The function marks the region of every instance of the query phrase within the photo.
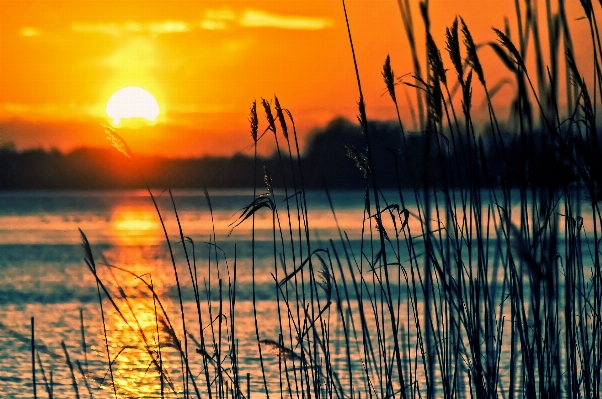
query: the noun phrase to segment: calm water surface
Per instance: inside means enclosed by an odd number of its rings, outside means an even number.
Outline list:
[[[240,376],[250,373],[252,396],[264,395],[252,302],[251,243],[251,218],[232,230],[243,207],[252,201],[252,190],[210,191],[212,212],[202,191],[174,191],[174,201],[187,246],[184,252],[172,202],[167,192],[156,192],[157,201],[173,250],[176,266],[175,272],[162,227],[152,202],[146,191],[84,192],[0,192],[0,360],[0,391],[3,397],[32,397],[31,318],[35,321],[35,341],[40,356],[36,360],[37,395],[46,397],[44,382],[52,379],[54,397],[74,397],[73,377],[80,394],[87,395],[86,380],[95,397],[112,397],[106,347],[110,348],[113,377],[122,397],[160,397],[161,387],[149,351],[163,350],[163,366],[170,378],[163,388],[167,395],[187,389],[182,379],[180,362],[169,327],[181,338],[183,327],[178,297],[182,295],[192,374],[204,385],[201,355],[195,354],[202,328],[213,354],[230,346],[228,331],[234,320]],[[293,238],[288,232],[288,220],[284,196],[276,195],[278,218],[273,220],[271,211],[261,208],[255,220],[255,240],[257,316],[260,340],[278,341],[280,332],[275,281],[291,271],[292,258],[303,259],[307,256],[305,244],[300,245],[295,227],[301,219],[294,198],[290,201]],[[309,192],[308,200],[311,248],[330,248],[344,258],[338,228],[324,192]],[[351,247],[359,253],[364,215],[364,192],[332,192],[338,225]],[[91,245],[99,276],[119,304],[120,315],[105,297],[101,313],[98,288],[93,274],[85,263],[79,228],[85,233]],[[278,352],[271,345],[264,345],[263,354],[268,389],[278,394],[281,381]],[[344,337],[339,333],[331,337],[333,363],[345,367]],[[236,272],[236,304],[233,321],[230,309],[222,309],[223,318],[218,317],[220,304],[219,280],[222,280],[222,299],[232,295]],[[197,309],[190,271],[196,263],[202,309]],[[328,312],[331,332],[341,331],[341,321],[333,307]],[[414,202],[405,204],[412,213],[409,222],[414,232],[420,230]],[[284,245],[273,242],[273,223],[282,225]],[[153,285],[167,316],[156,310],[159,305],[142,279]],[[400,301],[400,314],[407,314],[407,303]],[[294,347],[294,340],[285,333],[284,340]],[[391,281],[399,281],[400,275],[393,273]],[[66,359],[67,353],[73,368],[73,376]],[[176,270],[181,288],[180,295],[176,283]],[[342,378],[341,383],[346,388],[351,382]],[[290,239],[294,242],[295,254],[291,251]],[[354,368],[362,369],[359,360]],[[399,253],[401,259],[410,255]]]
[[[11,397],[32,397],[31,346],[31,317],[35,322],[35,338],[41,359],[36,359],[38,394],[46,395],[43,379],[49,380],[52,371],[54,397],[69,397],[73,396],[72,378],[62,346],[63,341],[70,357],[80,393],[88,394],[77,361],[88,378],[92,390],[112,394],[105,381],[109,379],[105,337],[96,281],[85,262],[79,229],[84,231],[91,245],[100,277],[119,301],[124,319],[115,311],[107,300],[103,300],[106,334],[114,364],[114,378],[124,396],[147,397],[160,394],[158,379],[149,370],[151,361],[140,338],[140,330],[145,331],[155,348],[156,325],[166,327],[155,315],[155,306],[147,286],[131,274],[150,278],[177,334],[182,330],[175,273],[161,224],[148,193],[144,191],[89,192],[68,191],[46,192],[0,192],[0,359],[0,392]],[[255,336],[251,289],[251,219],[232,230],[232,224],[253,196],[252,190],[211,191],[210,198],[213,215],[203,191],[180,191],[174,193],[174,200],[183,232],[195,244],[188,246],[189,258],[197,263],[200,285],[209,289],[201,293],[204,328],[219,312],[219,277],[223,282],[223,297],[228,298],[228,281],[232,282],[236,258],[236,315],[240,375],[251,373],[252,392],[261,389],[258,352]],[[275,297],[272,218],[271,211],[257,212],[255,223],[256,252],[257,316],[261,326],[260,339],[279,340]],[[167,192],[156,192],[157,200],[172,245],[184,301],[187,329],[198,342],[200,334],[198,314],[186,258],[182,247],[173,205]],[[308,196],[313,243],[323,243],[338,236],[332,213],[323,193],[312,193]],[[363,192],[333,192],[340,227],[356,237],[363,218]],[[165,347],[163,355],[176,391],[182,390],[179,357],[169,345],[169,333],[159,334]],[[278,383],[278,356],[266,348],[264,358],[270,384]],[[277,196],[276,204],[285,222],[286,204]],[[196,376],[201,373],[201,356],[191,367]],[[292,200],[292,221],[297,221],[297,208]],[[192,360],[196,346],[191,338],[189,342]],[[211,242],[217,242],[218,251],[212,250]],[[105,265],[126,269],[130,274]],[[229,328],[229,320],[222,323],[224,329]]]

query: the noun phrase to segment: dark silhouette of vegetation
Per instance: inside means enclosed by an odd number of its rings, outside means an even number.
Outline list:
[[[0,190],[40,189],[111,189],[144,188],[136,170],[127,159],[111,149],[81,148],[65,155],[57,151],[29,150],[19,152],[11,148],[2,148],[0,152]],[[399,184],[405,188],[419,187],[426,173],[431,184],[440,187],[443,183],[440,170],[447,167],[460,186],[467,186],[470,165],[466,153],[461,151],[440,153],[435,143],[449,146],[449,134],[445,133],[433,140],[435,133],[410,133],[405,136],[406,146],[412,150],[404,153],[401,130],[396,122],[369,121],[369,126],[374,138],[374,166],[380,187],[395,187]],[[366,183],[354,157],[365,152],[366,144],[359,125],[338,117],[325,127],[309,133],[302,159],[307,188],[363,188]],[[565,151],[541,148],[540,133],[536,132],[526,149],[521,149],[520,135],[510,132],[501,132],[508,155],[507,167],[497,167],[495,148],[491,136],[483,135],[483,162],[490,166],[486,180],[498,182],[503,180],[517,188],[522,184],[560,188],[579,180],[578,172],[571,165]],[[151,187],[162,189],[171,188],[235,188],[252,186],[254,179],[254,157],[237,154],[231,157],[208,157],[189,159],[172,159],[159,156],[138,156],[137,161]],[[258,158],[258,164],[266,166],[272,175],[274,186],[281,187],[284,181],[277,153],[271,156]],[[587,158],[594,157],[575,136],[572,141],[574,149]],[[296,170],[298,161],[289,159],[284,164],[293,163]],[[428,163],[426,152],[427,145],[431,146]],[[292,172],[284,167],[290,181]],[[256,183],[262,183],[259,175]],[[411,165],[411,172],[406,165]]]

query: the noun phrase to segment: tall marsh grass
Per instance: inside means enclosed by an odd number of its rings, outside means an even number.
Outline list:
[[[390,152],[399,173],[412,176],[413,190],[398,188],[396,196],[386,195],[378,186],[372,153],[379,144],[372,139],[357,63],[355,67],[359,96],[358,120],[367,143],[365,152],[349,146],[349,153],[365,177],[364,217],[356,223],[362,234],[358,246],[339,228],[339,237],[319,244],[312,239],[301,157],[294,118],[276,99],[253,104],[249,118],[253,145],[274,138],[282,171],[270,171],[256,164],[255,173],[263,173],[266,187],[254,187],[253,198],[231,225],[251,224],[254,332],[258,359],[251,377],[258,388],[250,394],[248,375],[241,375],[237,323],[237,253],[226,260],[214,233],[210,241],[211,255],[203,266],[195,254],[195,245],[179,222],[175,200],[172,208],[180,229],[177,243],[165,232],[179,295],[179,312],[168,313],[149,276],[132,276],[144,284],[154,311],[155,330],[144,329],[125,313],[133,308],[126,294],[107,287],[98,271],[90,243],[82,231],[86,262],[96,279],[102,315],[108,306],[132,329],[148,359],[148,374],[156,375],[155,394],[160,397],[278,397],[297,398],[535,398],[601,398],[602,341],[602,275],[600,267],[602,156],[596,122],[602,89],[601,46],[593,2],[580,1],[591,31],[593,78],[590,87],[578,69],[563,0],[552,13],[551,0],[546,0],[547,37],[543,39],[533,1],[515,1],[518,31],[494,30],[499,41],[487,44],[514,77],[515,94],[511,104],[515,137],[510,142],[503,132],[491,99],[494,88],[479,59],[480,47],[463,18],[455,18],[447,29],[445,47],[452,65],[445,65],[440,49],[431,35],[428,2],[421,2],[421,14],[426,32],[427,63],[420,62],[408,0],[399,1],[415,71],[412,81],[397,79],[387,55],[382,72],[385,86],[397,111],[403,146]],[[272,221],[273,299],[276,303],[278,336],[265,336],[258,318],[255,285],[255,216],[268,212]],[[398,84],[415,87],[422,133],[426,139],[424,172],[418,175],[405,156],[416,149],[406,147],[406,132],[399,113]],[[477,85],[483,89],[487,103],[489,137],[480,134],[473,115],[472,94]],[[192,285],[197,325],[186,324],[178,271],[186,270]],[[122,352],[106,342],[108,376],[101,382],[117,397],[138,395],[122,391],[111,367]],[[128,157],[134,156],[118,134],[108,129],[113,144]],[[179,358],[179,381],[165,364],[168,351]],[[178,244],[185,254],[185,267],[177,267],[172,250]],[[71,366],[75,395],[78,382],[89,380],[78,361],[79,376]],[[268,367],[277,367],[277,389],[268,383]],[[278,353],[277,366],[266,364],[265,353]],[[566,82],[566,98],[559,98],[559,84]],[[535,69],[528,69],[527,49],[535,61]],[[354,61],[351,21],[346,22]],[[266,128],[262,130],[259,107],[264,109]],[[549,43],[549,59],[544,59],[544,42]],[[281,187],[274,188],[275,176],[283,177]],[[483,154],[491,150],[497,155],[493,160]],[[459,87],[459,98],[453,96],[453,86]],[[338,214],[330,203],[335,223]],[[212,198],[205,192],[209,210]]]

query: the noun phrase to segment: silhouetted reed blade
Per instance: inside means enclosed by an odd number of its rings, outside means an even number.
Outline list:
[[[238,242],[233,255],[224,252],[214,231],[207,243],[196,243],[186,235],[186,222],[181,224],[176,201],[168,190],[183,256],[177,258],[152,190],[146,186],[164,232],[172,266],[178,306],[169,308],[148,275],[136,275],[125,268],[97,263],[85,233],[81,232],[85,261],[95,281],[102,319],[104,368],[96,371],[86,353],[92,342],[84,336],[84,318],[81,314],[82,345],[63,344],[62,362],[67,362],[74,397],[83,385],[90,396],[136,397],[142,393],[130,392],[114,365],[126,349],[109,342],[106,316],[117,317],[139,342],[127,342],[127,348],[138,348],[156,397],[336,399],[377,398],[600,398],[602,394],[602,274],[600,262],[602,178],[602,154],[597,123],[602,88],[601,45],[599,40],[596,3],[580,1],[591,32],[592,59],[577,62],[563,1],[545,0],[547,25],[539,25],[537,8],[531,0],[515,1],[517,29],[508,26],[491,32],[499,40],[483,46],[460,16],[450,21],[450,27],[431,26],[427,2],[421,2],[421,19],[426,32],[426,62],[422,63],[408,0],[398,1],[411,52],[414,74],[396,78],[393,59],[384,53],[383,84],[397,110],[399,148],[383,147],[377,128],[369,121],[352,36],[354,21],[349,19],[342,1],[358,88],[357,111],[364,145],[347,145],[347,152],[360,170],[348,170],[364,183],[364,210],[353,235],[339,227],[338,211],[326,191],[339,236],[315,238],[307,200],[301,156],[293,115],[277,99],[261,99],[265,120],[258,116],[257,101],[253,101],[248,120],[255,157],[253,195],[231,224],[231,240],[248,227],[250,306],[254,326],[240,326],[236,318],[240,311],[237,253],[244,245]],[[107,273],[125,273],[141,284],[152,311],[153,327],[144,329],[125,287],[106,284]],[[31,319],[31,361],[34,395],[53,395],[52,370],[47,378]],[[421,133],[409,133],[401,118],[404,101],[397,91],[401,82],[415,90]],[[502,121],[491,99],[504,84],[514,87],[509,120]],[[483,48],[490,48],[512,77],[501,81],[482,64]],[[257,143],[274,138],[278,167],[261,165]],[[105,128],[112,146],[136,163],[132,151],[114,129]],[[259,267],[271,270],[271,298],[256,287]],[[485,97],[487,123],[478,125],[473,105],[475,96]],[[432,32],[445,33],[445,59]],[[269,224],[269,237],[258,236],[258,221]],[[197,256],[200,244],[211,248],[205,262]],[[267,261],[258,254],[266,239],[271,251]],[[266,322],[264,300],[269,298],[271,319]],[[210,191],[204,190],[213,222]],[[193,301],[182,281],[191,281]],[[586,74],[577,65],[594,65]],[[540,48],[549,39],[550,52]],[[568,90],[556,89],[565,80]]]

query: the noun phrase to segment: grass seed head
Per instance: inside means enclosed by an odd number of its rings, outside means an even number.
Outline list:
[[[365,179],[370,175],[370,169],[368,161],[368,157],[357,150],[353,145],[347,144],[345,146],[347,150],[347,156],[356,162],[356,166],[363,172]]]
[[[566,51],[566,57],[567,63],[571,73],[571,79],[572,83],[581,86],[583,80],[582,79],[574,58],[572,51],[568,48]]]
[[[275,101],[275,105],[277,117],[280,123],[285,139],[288,141],[288,130],[284,114],[278,99],[275,95],[274,97]]]
[[[493,29],[496,34],[501,45],[511,54],[514,59],[513,61],[519,65],[525,71],[525,66],[522,58],[519,52],[516,47],[509,38],[509,37],[497,29],[493,28]]]
[[[322,268],[319,273],[321,281],[318,283],[323,290],[326,296],[327,304],[331,301],[333,289],[332,281],[332,277],[329,270],[327,265],[323,261]]]
[[[431,68],[436,79],[444,84],[447,84],[446,79],[445,70],[441,56],[440,52],[430,32],[427,35],[427,45],[428,61]]]
[[[283,345],[273,340],[268,339],[264,339],[259,341],[259,345],[260,344],[267,350],[276,352],[280,358],[285,359],[291,360],[302,361],[302,358],[298,355],[294,353],[291,349],[287,348]]]
[[[431,79],[431,84],[429,84],[426,91],[427,97],[428,114],[430,118],[438,123],[441,121],[443,114],[443,105],[442,103],[443,97],[439,81],[435,75]]]
[[[271,195],[273,195],[273,180],[266,166],[264,164],[264,181],[268,190]]]
[[[250,123],[251,129],[251,135],[255,144],[257,143],[258,139],[258,119],[256,107],[256,102],[254,99],[250,112],[248,119]]]
[[[464,112],[467,116],[470,113],[472,96],[472,86],[471,88],[472,80],[472,71],[469,71],[466,81],[463,88],[463,100],[462,104]]]
[[[396,103],[395,86],[394,72],[393,71],[390,62],[390,57],[388,54],[383,67],[382,77],[383,76],[385,84],[390,95],[394,103]]]
[[[106,135],[108,140],[110,141],[112,146],[127,157],[132,159],[132,153],[127,144],[112,128],[108,126],[104,126]]]
[[[483,70],[478,57],[477,52],[477,48],[475,44],[471,34],[467,26],[462,18],[460,19],[462,26],[462,32],[464,36],[464,43],[466,47],[467,51],[467,56],[466,60],[468,64],[472,67],[480,81],[483,86],[485,86],[485,82]]]
[[[446,49],[449,54],[450,58],[458,76],[459,81],[463,86],[463,72],[462,59],[460,51],[459,37],[458,30],[458,20],[456,16],[451,28],[446,28]]]
[[[361,127],[362,131],[362,132],[365,136],[367,134],[368,126],[366,110],[365,103],[363,99],[363,96],[360,96],[360,98],[358,102],[359,114],[357,117],[357,119]]]
[[[276,133],[276,129],[275,120],[272,113],[271,106],[268,101],[262,98],[262,102],[266,115],[267,120],[270,128],[274,133]]]

